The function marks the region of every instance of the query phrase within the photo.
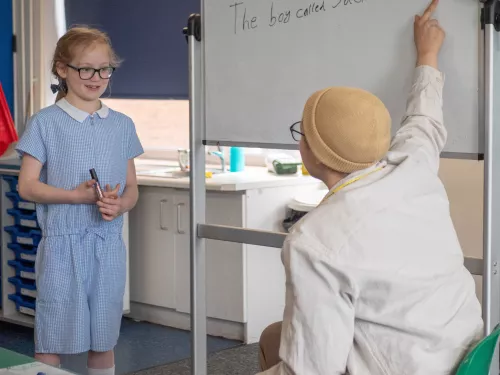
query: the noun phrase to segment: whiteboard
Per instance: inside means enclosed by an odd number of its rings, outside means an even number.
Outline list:
[[[289,132],[290,124],[300,120],[305,102],[314,91],[330,86],[352,86],[369,90],[381,98],[391,113],[393,134],[399,129],[411,83],[416,56],[413,40],[413,22],[415,14],[419,14],[430,4],[428,0],[204,0],[202,10],[205,113],[207,143],[238,144],[252,147],[297,148]],[[440,70],[445,73],[444,103],[444,120],[449,133],[445,152],[468,156],[483,153],[478,107],[480,48],[480,0],[442,0],[435,15],[447,33],[440,57]]]

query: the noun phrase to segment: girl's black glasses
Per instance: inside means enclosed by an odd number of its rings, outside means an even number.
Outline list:
[[[79,75],[82,80],[89,80],[93,78],[97,71],[101,79],[109,79],[113,73],[115,69],[115,67],[105,67],[97,69],[96,69],[89,67],[84,67],[80,68],[67,64],[68,67],[75,70],[76,71],[78,71]]]

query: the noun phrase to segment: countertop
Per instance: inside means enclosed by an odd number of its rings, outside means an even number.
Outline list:
[[[243,172],[236,172],[214,173],[211,178],[206,178],[206,190],[217,191],[242,191],[256,189],[286,186],[310,184],[317,184],[319,188],[323,184],[310,176],[304,176],[300,174],[281,176],[268,172],[265,167],[246,167]],[[189,185],[190,181],[189,177],[179,177],[175,178],[169,177],[148,176],[142,175],[143,171],[148,171],[177,165],[175,161],[167,161],[140,159],[136,159],[136,165],[138,184],[141,186],[151,186],[184,189],[189,189]],[[16,158],[10,159],[4,158],[0,160],[0,174],[18,174],[20,167],[20,160]],[[218,166],[206,166],[214,169]]]

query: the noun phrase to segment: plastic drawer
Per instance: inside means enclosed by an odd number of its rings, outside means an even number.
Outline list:
[[[3,178],[8,184],[11,192],[16,192],[18,191],[18,177],[16,176],[12,176],[4,175]]]
[[[16,261],[17,260],[22,260],[31,262],[35,262],[36,260],[37,248],[33,246],[26,245],[22,245],[15,243],[10,243],[6,245],[8,246],[7,247],[14,252]]]
[[[14,208],[17,209],[25,210],[30,211],[35,211],[36,209],[36,204],[33,202],[27,201],[21,198],[18,192],[8,192],[4,195],[12,202]]]
[[[35,269],[34,263],[30,262],[15,260],[8,260],[8,265],[14,268],[16,272],[16,276],[19,277],[30,280],[36,280]]]
[[[9,283],[10,283],[15,286],[17,295],[25,296],[33,298],[37,298],[36,284],[34,280],[28,280],[22,279],[18,277],[12,277],[8,279]]]
[[[16,308],[18,312],[28,315],[35,316],[36,308],[36,300],[33,298],[25,296],[21,296],[16,294],[11,294],[7,297],[16,304]]]
[[[15,225],[24,227],[28,228],[39,229],[39,226],[37,220],[36,212],[19,210],[20,209],[7,209],[7,213],[14,218]]]
[[[17,243],[23,245],[27,245],[38,246],[39,243],[42,237],[41,230],[37,229],[25,228],[13,225],[15,226],[8,226],[3,229],[11,235],[12,242]]]

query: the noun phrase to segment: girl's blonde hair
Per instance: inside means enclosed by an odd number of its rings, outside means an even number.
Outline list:
[[[110,39],[106,33],[97,29],[85,26],[77,26],[71,28],[58,40],[52,62],[52,74],[59,80],[59,90],[55,101],[57,101],[66,96],[68,90],[65,80],[57,73],[57,64],[61,63],[65,65],[71,63],[74,56],[74,52],[77,47],[81,47],[85,48],[94,44],[103,44],[108,45],[110,57],[110,63],[112,67],[118,67],[121,62],[112,47]]]

